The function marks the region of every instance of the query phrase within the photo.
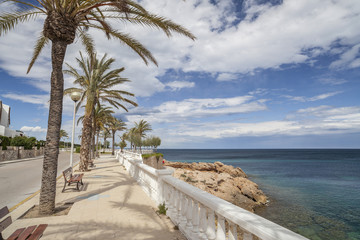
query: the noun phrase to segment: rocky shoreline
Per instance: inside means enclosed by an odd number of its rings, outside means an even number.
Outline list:
[[[264,193],[259,189],[257,184],[249,180],[244,171],[240,168],[235,168],[232,166],[226,165],[220,162],[210,163],[198,162],[200,163],[193,163],[173,162],[164,160],[162,165],[169,167],[174,168],[174,177],[186,182],[205,191],[229,202],[252,212],[254,212],[256,208],[267,205],[268,199]]]

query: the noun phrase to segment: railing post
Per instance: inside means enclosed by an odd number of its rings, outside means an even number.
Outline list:
[[[192,222],[192,213],[193,207],[192,207],[193,205],[192,200],[188,195],[187,197],[188,201],[187,202],[187,207],[186,220],[187,218],[186,226],[186,230],[189,236],[191,236],[192,232],[192,227],[193,229]]]
[[[163,179],[167,176],[171,176],[173,174],[174,170],[166,169],[162,169],[160,170],[156,170],[157,176],[157,202],[158,204],[162,204],[165,201],[164,196],[164,183]]]
[[[248,232],[244,232],[243,235],[243,240],[253,240],[253,235],[252,234]]]
[[[206,234],[209,240],[214,240],[216,239],[215,230],[215,218],[214,211],[212,209],[208,209],[208,218],[207,225]]]
[[[206,212],[206,208],[201,204],[199,204],[200,209],[199,226],[199,235],[200,239],[205,240],[207,239],[206,234],[207,221]]]
[[[169,210],[167,215],[174,221],[175,217],[175,210],[174,203],[175,199],[174,196],[175,198],[174,194],[175,196],[175,191],[174,187],[170,186],[169,185],[169,190],[168,194],[169,194],[168,206],[168,210]]]
[[[179,225],[181,217],[180,208],[181,210],[180,201],[180,190],[179,192],[176,188],[175,191],[175,207],[174,216],[175,224],[178,225]]]
[[[181,212],[180,225],[179,225],[185,232],[186,222],[186,215],[187,201],[186,197],[184,193],[181,193]]]
[[[193,202],[192,215],[192,223],[193,227],[192,232],[192,237],[194,240],[199,239],[199,207],[198,203],[194,198]]]
[[[229,240],[238,240],[237,227],[237,225],[233,223],[228,221],[229,223]]]
[[[216,240],[226,240],[226,234],[225,225],[225,221],[224,217],[218,214],[217,215],[217,227],[216,236]]]

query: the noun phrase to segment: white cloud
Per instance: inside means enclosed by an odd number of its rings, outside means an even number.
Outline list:
[[[20,131],[22,131],[26,133],[27,132],[45,132],[48,130],[43,128],[39,127],[41,126],[32,127],[28,126],[24,126],[20,128]]]
[[[343,80],[345,79],[329,78],[322,78],[318,80],[320,81],[319,82],[326,85],[340,85],[345,83],[349,81]]]
[[[175,140],[178,136],[188,141],[196,139],[217,139],[233,137],[255,137],[279,135],[288,136],[320,135],[329,134],[354,133],[360,132],[360,107],[353,107],[335,108],[328,106],[320,106],[315,108],[300,109],[296,113],[284,120],[267,121],[250,123],[244,122],[222,121],[217,121],[202,123],[185,123],[175,128],[167,129],[160,129],[167,137],[171,136]]]
[[[174,81],[164,84],[171,89],[173,91],[177,91],[183,88],[191,88],[195,87],[195,83],[194,82],[184,81]]]
[[[230,81],[237,80],[238,78],[237,74],[227,73],[220,73],[217,78],[216,80],[220,82],[225,81]]]
[[[95,30],[88,31],[95,38],[96,48],[100,55],[106,52],[117,60],[113,67],[126,67],[123,75],[133,81],[118,87],[132,92],[139,96],[150,96],[157,92],[164,91],[166,86],[159,81],[158,76],[162,76],[168,69],[181,69],[185,71],[204,71],[212,73],[220,73],[217,80],[222,81],[235,79],[237,73],[248,73],[259,69],[278,68],[285,64],[312,62],[313,58],[327,52],[334,54],[332,45],[335,41],[353,48],[347,54],[346,49],[337,48],[337,54],[343,54],[340,60],[341,64],[336,62],[332,65],[340,65],[348,61],[351,67],[357,67],[359,61],[353,57],[359,46],[360,6],[357,0],[332,1],[328,0],[288,0],[277,6],[265,5],[257,5],[255,1],[245,1],[245,7],[246,18],[235,26],[233,22],[237,20],[233,1],[227,0],[218,1],[216,5],[204,0],[173,1],[159,0],[155,1],[145,0],[141,4],[150,11],[163,15],[186,27],[198,37],[195,42],[175,34],[170,40],[166,39],[165,34],[149,29],[131,25],[120,25],[124,31],[129,32],[152,51],[159,63],[158,68],[151,64],[146,67],[138,56],[125,46],[114,40],[106,40],[103,33]],[[43,19],[39,19],[35,22],[20,24],[17,29],[0,38],[0,67],[12,75],[28,78],[28,83],[48,92],[50,88],[49,80],[51,68],[50,47],[47,47],[29,75],[25,74],[38,35],[42,29]],[[73,65],[81,47],[79,41],[69,46],[65,61]],[[65,87],[72,86],[72,80],[68,78],[65,82]]]
[[[282,96],[289,99],[289,100],[301,102],[311,102],[325,99],[336,95],[342,93],[341,91],[335,91],[337,92],[333,92],[321,94],[313,97],[296,96],[284,95]]]
[[[360,44],[357,44],[347,51],[343,53],[340,57],[340,59],[335,61],[332,64],[331,62],[330,68],[355,68],[360,67],[360,58],[359,56]]]
[[[48,105],[49,97],[49,95],[28,95],[12,93],[7,93],[9,94],[3,94],[2,97],[9,98],[9,99],[18,100],[27,103],[36,104],[40,104],[46,106]]]
[[[141,111],[139,115],[136,108],[134,112],[130,111],[130,115],[126,115],[130,122],[139,121],[140,119],[144,119],[152,123],[167,122],[174,122],[187,119],[212,117],[229,115],[253,112],[266,110],[267,108],[265,104],[266,100],[262,99],[257,100],[252,96],[241,96],[229,98],[199,99],[186,99],[182,101],[171,101],[165,102],[153,108],[144,115],[144,111]]]

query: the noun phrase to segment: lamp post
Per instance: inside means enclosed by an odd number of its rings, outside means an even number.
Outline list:
[[[76,109],[76,103],[81,97],[81,93],[75,91],[71,93],[71,98],[74,102],[74,109],[73,118],[72,135],[71,146],[70,163],[70,167],[73,167],[73,159],[74,143],[75,127]]]

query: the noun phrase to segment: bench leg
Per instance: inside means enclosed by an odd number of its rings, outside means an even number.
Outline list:
[[[66,191],[65,190],[66,184],[68,183],[65,182],[62,192]]]
[[[77,190],[80,191],[79,186],[80,182],[77,182]]]

